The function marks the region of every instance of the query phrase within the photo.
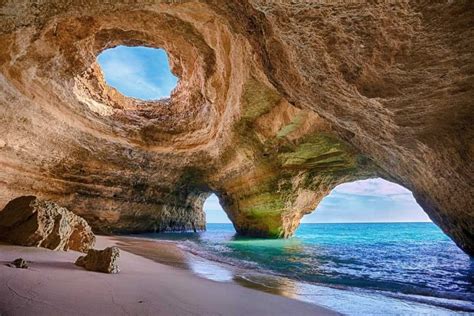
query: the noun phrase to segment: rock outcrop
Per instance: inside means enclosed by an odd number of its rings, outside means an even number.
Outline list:
[[[10,201],[0,213],[0,240],[19,245],[41,247],[48,248],[54,250],[73,250],[85,252],[95,244],[95,237],[90,227],[85,220],[53,202],[41,200],[33,196],[23,196]]]
[[[474,255],[474,125],[474,27],[474,5],[472,1],[416,2],[273,1],[255,0],[227,1],[177,1],[91,2],[76,4],[62,0],[35,2],[23,0],[0,2],[0,192],[0,205],[15,196],[32,194],[57,201],[85,218],[98,233],[204,229],[203,201],[214,191],[238,232],[250,235],[282,237],[291,236],[303,215],[311,211],[339,183],[379,176],[408,187],[429,216],[465,251]],[[169,100],[145,101],[127,98],[105,84],[95,58],[102,50],[118,45],[141,45],[164,48],[169,53],[172,70],[181,79]]]
[[[102,250],[89,249],[89,250],[86,256],[82,256],[77,259],[75,263],[77,265],[83,267],[87,270],[106,273],[110,273],[114,274],[119,272],[118,262],[119,254],[119,248],[115,247],[108,247]]]
[[[10,263],[7,263],[6,265],[13,268],[28,269],[29,267],[28,262],[22,258],[18,258],[16,259]]]

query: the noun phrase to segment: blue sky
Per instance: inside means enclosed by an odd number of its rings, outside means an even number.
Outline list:
[[[305,216],[302,221],[304,223],[339,223],[362,222],[422,222],[430,221],[428,217],[416,202],[411,192],[403,187],[379,178],[375,179],[363,180],[339,185],[320,203],[315,212]],[[208,223],[230,223],[227,217],[219,203],[217,196],[211,195],[205,202],[204,207]]]
[[[115,88],[126,96],[147,100],[159,99],[170,96],[171,91],[175,88],[178,80],[170,71],[167,54],[164,50],[144,47],[135,47],[117,46],[117,47],[105,50],[98,56],[97,60],[103,71],[106,83]]]
[[[321,202],[315,212],[304,217],[302,222],[380,222],[429,221],[429,219],[414,199],[410,191],[400,186],[381,179],[371,179],[339,185]],[[117,46],[117,47],[105,50],[98,57],[98,61],[104,73],[105,79],[108,84],[116,88],[124,95],[147,100],[168,97],[177,83],[177,78],[170,72],[167,54],[164,50],[142,47],[135,47]],[[208,223],[226,223],[230,222],[221,207],[216,196],[213,195],[206,200],[204,206]]]

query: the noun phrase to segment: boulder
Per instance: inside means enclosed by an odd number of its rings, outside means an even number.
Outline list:
[[[77,265],[83,267],[87,270],[108,273],[118,273],[119,271],[118,263],[119,253],[119,249],[116,247],[109,247],[102,250],[89,249],[89,250],[86,256],[82,256],[77,259],[75,263]]]
[[[29,266],[28,267],[28,262],[22,258],[17,258],[19,259],[15,259],[13,262],[6,264],[6,265],[10,267],[15,268],[27,269]]]
[[[10,201],[0,213],[0,240],[14,244],[25,246],[31,246],[48,248],[54,250],[73,250],[85,252],[93,246],[95,242],[95,236],[87,222],[85,220],[53,202],[39,199],[34,196],[23,196]]]

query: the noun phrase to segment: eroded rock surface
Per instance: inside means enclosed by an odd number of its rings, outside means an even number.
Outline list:
[[[179,1],[91,2],[75,4],[63,0],[32,2],[19,0],[0,2],[0,201],[5,203],[15,196],[29,194],[54,199],[85,218],[98,233],[204,229],[203,201],[214,191],[240,234],[281,237],[291,236],[304,214],[312,211],[337,183],[379,176],[408,187],[431,218],[465,251],[474,254],[474,127],[474,40],[474,2],[468,1],[419,2],[413,1],[366,3],[319,1]],[[173,72],[181,79],[170,99],[151,102],[127,98],[105,84],[95,60],[100,51],[117,45],[143,45],[167,49]]]
[[[118,260],[120,255],[119,248],[115,247],[108,247],[102,250],[89,249],[86,256],[82,256],[77,259],[75,263],[77,265],[83,267],[87,270],[106,273],[110,273],[114,274],[119,272]]]
[[[48,248],[54,250],[73,250],[85,252],[95,244],[95,237],[90,227],[85,220],[53,202],[41,200],[33,196],[23,196],[10,201],[0,213],[0,240],[19,245],[41,247]]]

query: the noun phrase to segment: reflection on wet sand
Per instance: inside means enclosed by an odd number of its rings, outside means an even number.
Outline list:
[[[351,315],[362,315],[371,314],[375,305],[382,314],[391,314],[402,315],[406,314],[453,315],[456,310],[472,312],[472,308],[466,305],[461,300],[456,307],[456,301],[450,301],[449,306],[454,309],[445,309],[446,302],[423,297],[388,293],[389,295],[361,290],[355,291],[348,288],[339,288],[312,284],[272,274],[267,274],[227,264],[223,264],[205,259],[193,253],[182,250],[175,242],[170,242],[129,237],[116,237],[119,247],[124,250],[160,263],[188,270],[199,276],[212,280],[222,282],[234,282],[242,286],[253,289],[304,301],[333,309],[341,313]],[[253,247],[262,247],[262,251],[270,251],[273,257],[283,255],[293,258],[292,264],[298,264],[298,255],[305,250],[297,240],[290,241],[264,240],[253,239],[252,243]],[[228,247],[238,247],[250,241],[242,238],[235,238],[228,243]],[[246,247],[239,247],[242,252]],[[245,251],[240,253],[244,255]]]
[[[297,292],[297,283],[291,279],[281,278],[269,275],[259,274],[237,273],[236,269],[208,261],[190,254],[182,250],[174,243],[128,237],[115,237],[118,247],[124,250],[149,259],[159,263],[188,270],[202,277],[212,280],[222,282],[235,282],[242,286],[266,292],[291,298],[298,298]],[[286,252],[296,252],[301,251],[299,243],[293,243],[281,249]],[[234,241],[244,242],[246,240],[236,238]]]
[[[290,279],[276,278],[272,276],[260,275],[244,276],[246,275],[237,275],[233,277],[233,281],[244,287],[250,288],[258,290],[277,295],[279,295],[291,298],[296,299],[298,298],[297,291],[297,283]]]

